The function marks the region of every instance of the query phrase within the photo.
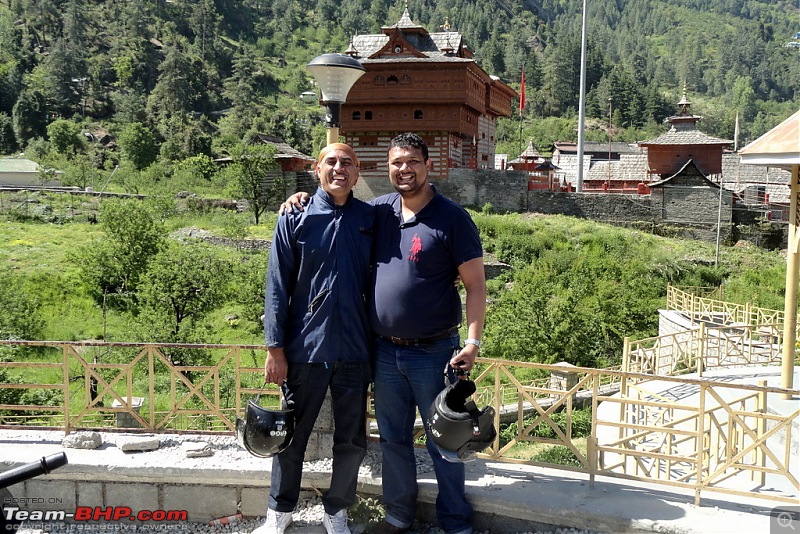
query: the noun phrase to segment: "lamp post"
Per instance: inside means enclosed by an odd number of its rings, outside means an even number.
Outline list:
[[[307,68],[314,77],[320,89],[321,101],[326,108],[327,145],[338,141],[339,133],[341,106],[346,100],[347,94],[358,79],[365,73],[365,69],[357,59],[346,55],[335,53],[321,55],[313,59],[307,64]]]

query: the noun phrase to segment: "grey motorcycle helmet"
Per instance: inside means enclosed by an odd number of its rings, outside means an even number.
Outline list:
[[[474,401],[468,399],[476,390],[475,383],[468,378],[455,380],[452,384],[446,377],[446,386],[437,396],[429,410],[426,426],[429,434],[444,459],[453,462],[466,462],[474,459],[476,454],[489,447],[497,435],[494,423],[495,410],[489,405],[479,410]]]
[[[288,386],[285,382],[281,387],[283,394],[282,405],[280,409],[265,408],[258,403],[258,399],[248,401],[245,412],[244,418],[236,417],[236,430],[237,442],[252,455],[263,458],[271,457],[285,450],[291,443],[293,436],[295,424],[293,409],[294,403]]]

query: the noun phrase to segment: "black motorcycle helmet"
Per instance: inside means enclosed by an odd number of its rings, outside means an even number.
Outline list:
[[[429,411],[426,427],[429,434],[438,448],[444,459],[453,462],[464,462],[473,460],[476,454],[490,446],[496,435],[494,424],[495,411],[490,405],[479,410],[473,400],[467,400],[476,390],[475,383],[467,378],[456,380],[453,384],[446,379],[446,387],[437,396]]]
[[[281,388],[283,393],[282,408],[276,409],[264,408],[258,404],[258,400],[249,400],[246,407],[244,419],[236,417],[236,432],[238,444],[255,456],[264,458],[274,456],[287,448],[292,440],[295,423],[293,411],[293,399],[285,381]]]

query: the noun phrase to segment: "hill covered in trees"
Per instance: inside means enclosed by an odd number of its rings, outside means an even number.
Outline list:
[[[299,95],[313,87],[304,65],[318,54],[346,49],[352,34],[376,33],[399,20],[406,2],[385,0],[105,0],[6,0],[0,3],[0,154],[24,150],[37,160],[91,153],[91,138],[80,133],[107,131],[121,141],[132,124],[140,126],[120,142],[121,154],[105,154],[110,160],[133,158],[131,147],[147,146],[146,157],[135,164],[139,171],[156,161],[164,165],[159,174],[172,173],[172,163],[200,155],[223,156],[255,132],[279,136],[299,149],[312,154],[324,139],[321,106],[301,102]],[[740,114],[742,140],[762,134],[799,107],[800,48],[786,46],[798,30],[798,7],[787,0],[594,0],[588,3],[587,115],[599,129],[586,135],[605,140],[610,105],[615,140],[642,140],[664,130],[663,119],[673,113],[685,82],[697,114],[705,115],[704,132],[732,139],[735,117]],[[527,103],[521,117],[525,135],[541,149],[554,140],[574,140],[578,99],[582,2],[578,0],[409,0],[406,5],[413,20],[433,31],[445,23],[462,33],[483,69],[516,87],[525,68]],[[48,126],[58,119],[75,123],[78,141],[51,147]],[[517,141],[519,123],[516,117],[500,123],[498,152]]]

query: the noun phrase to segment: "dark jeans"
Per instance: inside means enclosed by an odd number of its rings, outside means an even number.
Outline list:
[[[381,339],[377,341],[374,400],[382,453],[382,479],[383,501],[386,511],[386,521],[398,527],[409,527],[415,518],[418,493],[416,466],[413,443],[413,432],[417,409],[425,422],[430,406],[445,386],[443,372],[459,342],[458,335],[423,346],[400,346]],[[465,467],[463,463],[451,463],[444,459],[429,435],[426,448],[432,459],[438,485],[436,512],[440,527],[448,534],[468,534],[472,531],[470,523],[473,510],[465,495]]]
[[[326,512],[332,515],[355,504],[359,467],[366,454],[367,439],[365,418],[367,390],[371,375],[369,362],[337,362],[325,364],[289,364],[287,381],[293,394],[295,421],[295,430],[292,442],[285,450],[273,458],[269,508],[281,512],[291,512],[296,507],[299,497],[305,452],[313,428],[327,392],[330,387],[334,422],[333,449],[333,463],[330,487],[323,495],[323,504]]]

